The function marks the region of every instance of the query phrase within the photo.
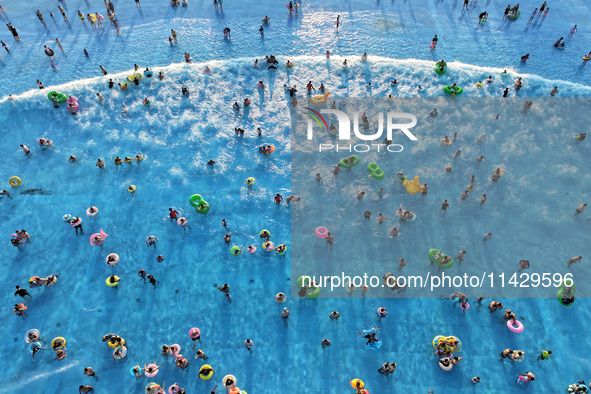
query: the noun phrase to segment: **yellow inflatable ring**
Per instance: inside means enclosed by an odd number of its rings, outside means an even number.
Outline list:
[[[89,14],[89,17],[92,22],[96,22],[97,20],[97,19],[96,15],[93,14]]]
[[[11,187],[17,187],[21,185],[21,180],[19,177],[15,176],[14,176],[10,178],[9,181]]]
[[[354,379],[350,381],[351,385],[354,389],[359,389],[364,388],[364,383],[362,380],[358,379]],[[359,383],[359,387],[358,385]]]
[[[136,156],[135,160],[139,162],[143,160],[144,158],[144,156],[142,155],[136,155]]]
[[[447,146],[452,145],[453,141],[454,140],[450,140],[448,141],[442,140],[442,144]]]
[[[51,349],[55,351],[63,349],[65,349],[66,342],[65,338],[61,337],[57,337],[53,339],[51,343]]]
[[[132,161],[131,157],[125,157],[125,159],[123,161],[126,163],[128,163]]]
[[[105,282],[108,287],[113,287],[117,286],[120,282],[120,278],[118,276],[114,275],[115,282],[113,283],[110,282],[110,276],[107,278]]]
[[[212,378],[214,374],[213,368],[209,365],[206,364],[202,366],[199,371],[199,375],[200,379],[204,380],[208,380]],[[207,368],[211,370],[206,374],[202,374],[202,370]]]

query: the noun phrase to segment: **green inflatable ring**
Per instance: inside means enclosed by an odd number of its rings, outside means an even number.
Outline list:
[[[209,205],[205,200],[201,200],[199,205],[195,207],[195,208],[198,213],[204,214],[208,212],[209,210]]]
[[[520,15],[520,11],[518,9],[517,13],[512,14],[510,13],[508,17],[508,18],[512,20],[516,20]]]
[[[52,91],[48,93],[48,99],[52,101],[53,101],[54,97],[58,103],[63,103],[67,101],[67,97],[65,94],[54,91]]]
[[[307,298],[311,299],[315,299],[319,297],[320,293],[320,288],[314,288],[314,290],[312,291],[308,291],[306,295]]]
[[[445,85],[443,89],[445,93],[450,94],[452,93],[451,86],[452,85]],[[463,88],[459,86],[456,86],[455,90],[455,94],[458,95],[462,93],[463,93]]]
[[[443,265],[441,265],[440,261],[445,257],[449,257],[442,253],[440,250],[436,249],[430,249],[428,253],[429,257],[430,260],[438,265],[440,268],[445,269],[451,268],[453,265],[453,259],[450,260],[450,261]],[[436,256],[439,254],[439,255],[438,259]]]
[[[447,70],[447,66],[444,66],[443,70],[440,70],[439,64],[441,63],[439,62],[436,63],[435,72],[440,75],[441,75],[445,74]]]
[[[339,162],[340,167],[346,168],[350,168],[354,166],[357,166],[360,162],[360,160],[358,156],[354,155],[353,156],[349,156],[351,157],[341,159]],[[351,158],[353,159],[353,163],[351,164],[346,163],[346,161],[344,160]]]
[[[557,298],[562,305],[569,306],[573,304],[576,299],[576,298],[570,303],[566,304],[563,302],[562,295],[566,293],[566,289],[564,283],[563,281],[559,287],[559,290],[557,294]],[[571,289],[571,293],[570,295],[574,297],[574,296],[576,292],[576,286],[572,280],[573,279],[570,279],[572,283]]]
[[[384,178],[385,177],[385,173],[380,169],[379,168],[376,170],[371,174],[374,179],[380,180]]]
[[[235,246],[234,245],[231,249],[231,255],[235,256],[239,256],[241,253],[241,249],[239,247]]]
[[[195,194],[191,196],[189,201],[190,203],[193,207],[197,207],[197,203],[202,201],[203,200],[202,196],[198,194]]]

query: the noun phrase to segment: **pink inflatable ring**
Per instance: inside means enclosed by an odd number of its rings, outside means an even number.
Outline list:
[[[507,326],[509,330],[515,333],[520,333],[524,331],[524,327],[522,323],[520,321],[516,320],[515,319],[516,325],[515,327],[512,323],[512,320],[508,320],[507,322]]]
[[[315,229],[315,235],[318,237],[322,239],[326,238],[328,235],[328,230],[326,227],[320,226]]]

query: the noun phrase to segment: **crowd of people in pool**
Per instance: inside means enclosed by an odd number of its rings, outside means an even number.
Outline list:
[[[450,336],[434,344],[440,367],[449,371],[464,358],[454,355],[454,349],[458,349],[458,340]],[[161,350],[163,357],[174,357],[176,366],[183,371],[191,364],[180,352],[180,346],[163,344]],[[113,359],[120,359],[126,356],[126,341],[118,335],[108,333],[103,339],[113,350]],[[15,294],[23,300],[14,306],[14,313],[23,319],[27,317],[25,304],[34,298],[28,290],[17,285]],[[34,329],[26,333],[33,361],[39,350],[46,350],[46,341]],[[138,378],[144,375],[155,376],[162,365],[157,361],[132,367],[130,374]],[[89,22],[92,29],[104,29],[102,22],[105,18],[98,12],[84,14],[79,9],[76,14],[82,23]],[[34,276],[29,282],[31,288],[56,285],[60,273],[43,278]],[[57,361],[67,357],[65,339],[59,337],[51,341],[50,349],[55,351]],[[374,329],[357,333],[367,340],[366,345],[377,350],[380,342],[377,338],[378,326]],[[106,17],[119,34],[120,29],[113,2],[105,0]],[[25,229],[16,230],[11,239],[12,245],[22,248],[31,238]],[[500,360],[522,361],[526,353],[522,350],[506,349],[500,353]],[[81,217],[66,215],[63,221],[73,227],[76,235],[84,235]],[[465,312],[471,306],[465,294],[457,292],[448,297]],[[531,14],[528,25],[538,18],[542,21],[548,16],[549,8],[545,2]],[[169,217],[174,220],[185,230],[190,229],[187,218],[179,217],[175,208],[169,208]],[[506,309],[503,318],[509,326],[519,328],[520,323],[511,309]],[[235,378],[230,375],[224,378],[223,385],[231,394],[238,393]],[[157,281],[154,276],[142,269],[137,272],[140,280],[156,287]],[[517,19],[520,13],[519,5],[505,8],[503,19]],[[416,213],[401,206],[397,213],[401,221],[412,221]],[[386,362],[377,369],[380,374],[389,375],[396,371],[397,365],[393,362]],[[272,198],[275,204],[297,202],[300,198],[293,196],[285,198],[279,193]],[[140,163],[144,157],[137,154],[133,160],[130,156],[123,159],[117,156],[114,160],[116,166],[134,161]],[[474,189],[475,175],[468,174],[471,183],[461,194],[460,199],[467,199]],[[316,90],[311,80],[306,87],[307,96],[311,96],[314,92],[325,93],[325,86],[321,83]],[[562,296],[565,306],[575,301],[574,293],[567,287]],[[293,107],[297,106],[296,87],[285,85]],[[405,290],[387,280],[395,275],[387,272],[384,276],[384,283],[393,290],[400,292]],[[206,364],[200,368],[198,376],[202,378],[213,375],[214,369]],[[530,382],[536,379],[532,372],[523,372],[517,378],[517,382]],[[216,288],[231,302],[230,285],[216,285]],[[495,168],[491,175],[491,182],[499,182],[504,172],[502,168]],[[267,68],[276,69],[277,59],[272,55],[264,58]],[[52,141],[41,137],[37,142],[41,149],[53,148]],[[146,393],[162,393],[165,386],[156,384],[146,388]],[[120,278],[111,274],[106,281],[107,286],[117,288]],[[9,22],[6,26],[17,42],[21,40],[18,30]],[[361,381],[350,382],[358,394],[367,393]],[[505,306],[493,300],[489,305],[490,312],[501,311]],[[169,393],[182,394],[186,391],[176,383],[169,387]],[[538,360],[549,360],[552,350],[539,350]],[[274,146],[264,144],[259,149],[260,153],[269,154],[276,150]],[[193,343],[193,352],[200,336],[194,328],[189,335]],[[452,145],[457,137],[456,133],[450,137],[446,136],[440,141],[445,145]],[[159,239],[151,235],[146,240],[147,247],[156,247]],[[455,82],[448,87],[452,97],[459,93],[459,86]],[[98,376],[91,367],[85,367],[84,374],[98,380]],[[80,385],[79,393],[94,392],[93,385]],[[286,5],[290,12],[297,12],[300,4],[291,1]],[[518,77],[513,84],[515,91],[520,91],[525,81]],[[209,357],[199,348],[194,358],[206,361]],[[117,263],[118,256],[110,254],[105,261],[111,266]],[[177,42],[177,32],[173,28],[168,40],[171,45]],[[488,14],[485,10],[479,15],[478,22],[483,25],[488,19]],[[448,66],[442,58],[435,67],[443,73]],[[279,315],[286,323],[291,312],[285,307]],[[243,346],[249,351],[253,351],[254,343],[251,339],[246,339]],[[559,49],[565,48],[564,37],[560,37],[553,45]],[[529,260],[520,260],[518,270],[529,269]],[[42,11],[36,10],[36,15],[40,23],[47,28]],[[325,241],[332,247],[336,238],[329,231]],[[187,6],[187,1],[171,0],[171,6]],[[580,262],[583,256],[575,256],[568,261],[568,266]],[[65,23],[70,23],[62,6],[57,6]],[[305,296],[314,286],[302,286],[300,296]],[[390,236],[395,237],[401,233],[397,226],[389,230]],[[462,262],[468,251],[458,251],[457,261]],[[575,24],[566,37],[570,39],[579,30]],[[387,314],[386,307],[378,310],[378,318],[385,318]],[[88,208],[87,215],[92,216],[99,212],[95,206]],[[386,223],[386,217],[380,212],[377,217],[378,224]],[[322,349],[331,346],[330,340],[326,338],[321,341]],[[428,195],[428,186],[425,182],[421,187],[421,195]],[[585,386],[585,382],[576,382],[573,393]],[[105,161],[99,157],[96,164],[100,169],[105,168]],[[341,315],[335,310],[329,317],[336,322]],[[436,34],[431,41],[431,49],[436,49],[438,38]],[[276,297],[276,302],[283,302],[287,297],[280,292]],[[449,206],[449,199],[441,202],[441,208],[444,212]],[[576,214],[583,213],[587,204],[581,204],[576,210]],[[481,206],[486,203],[488,195],[484,194],[479,197]],[[222,9],[222,0],[214,0],[215,9]],[[273,249],[279,253],[286,252],[285,244]],[[398,264],[401,270],[407,265],[405,259],[399,259]],[[26,156],[32,153],[24,143],[21,147]],[[373,214],[368,209],[364,214],[365,220],[370,220]],[[591,51],[582,58],[584,66],[591,57]],[[396,174],[402,183],[407,179],[403,172]],[[484,298],[479,296],[472,304],[480,306]],[[187,87],[182,87],[181,95],[191,95]],[[580,133],[576,137],[580,142],[586,138],[586,133]],[[483,241],[491,240],[493,233],[485,233]],[[52,50],[45,49],[54,67]],[[96,242],[102,242],[105,236],[100,233],[96,236]],[[353,284],[349,284],[347,291],[351,293],[357,290]],[[8,199],[12,197],[6,189],[0,194]],[[191,63],[191,55],[185,52],[184,61]],[[56,45],[64,53],[61,41],[56,37]],[[428,117],[437,118],[438,112],[435,108]],[[489,85],[495,81],[491,75],[484,82]],[[238,112],[242,109],[236,101],[232,107]],[[335,176],[340,173],[340,164],[332,171]],[[469,0],[464,0],[463,9],[469,10]],[[288,60],[285,65],[288,69],[294,67],[294,63]],[[474,384],[482,383],[479,376],[472,378]],[[250,99],[244,98],[243,107],[250,106]],[[266,85],[261,80],[257,87],[263,91]],[[357,199],[362,200],[366,193],[360,190]],[[224,33],[225,38],[231,39],[229,27]],[[227,244],[232,241],[228,233],[223,239]],[[337,30],[342,22],[339,14],[336,20]],[[506,98],[510,91],[508,86],[501,95]],[[524,62],[531,58],[529,53],[520,58]],[[43,83],[37,79],[38,89],[45,89]],[[361,57],[362,63],[369,60],[365,52]],[[245,131],[236,127],[236,135],[242,135]],[[135,186],[131,185],[126,190],[131,193],[135,192]],[[101,65],[100,70],[103,75],[108,75],[107,70]],[[529,101],[522,106],[525,110],[532,107]],[[481,156],[475,159],[479,164],[487,158]],[[549,94],[554,97],[558,92],[557,86]],[[452,157],[461,157],[461,150],[457,150]],[[11,53],[7,44],[1,43],[6,52]],[[108,86],[113,89],[115,81],[109,79]],[[132,83],[138,85],[140,79],[134,76]],[[475,85],[479,88],[486,86],[479,80]],[[105,99],[98,91],[96,95],[101,102]],[[260,235],[268,242],[270,233]],[[159,254],[156,261],[163,262],[164,256]],[[264,29],[262,25],[258,31],[264,38]],[[321,174],[316,174],[316,181],[322,182]],[[127,85],[119,83],[120,89],[127,90]],[[160,80],[164,79],[164,73],[160,72],[157,76]],[[70,156],[69,162],[77,161],[75,156]],[[399,84],[399,80],[392,80],[391,85]],[[146,98],[142,104],[149,105],[150,101]],[[135,0],[136,6],[141,7],[140,0]],[[368,291],[368,287],[361,287],[363,293]],[[267,23],[270,18],[264,17],[263,24]],[[253,66],[260,66],[257,58]],[[0,14],[5,12],[0,3]],[[51,11],[49,16],[57,23]],[[336,108],[337,103],[333,102],[330,107]],[[260,137],[262,133],[260,128],[256,131]],[[90,56],[86,48],[83,55]],[[346,58],[342,65],[348,67]],[[478,141],[485,141],[483,134]],[[207,66],[204,72],[212,72]],[[224,219],[222,224],[225,228],[227,223]],[[254,250],[251,244],[247,251]],[[217,385],[210,392],[215,393]],[[139,71],[137,64],[134,71]],[[328,50],[326,56],[331,57]],[[379,196],[384,192],[381,188]],[[212,159],[208,164],[214,164]]]

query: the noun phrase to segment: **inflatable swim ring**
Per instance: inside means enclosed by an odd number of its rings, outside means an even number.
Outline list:
[[[67,98],[67,97],[65,94],[57,92],[58,91],[50,91],[47,97],[51,101],[53,101],[54,98],[58,103],[62,103],[66,102]]]
[[[195,328],[191,328],[189,332],[189,337],[193,340],[195,340],[199,338],[201,333],[199,328],[193,327]]]
[[[134,83],[134,81],[137,77],[138,81],[139,81],[143,79],[143,75],[139,73],[135,73],[135,74],[129,76],[125,79],[130,83]]]
[[[339,166],[343,168],[350,168],[354,166],[357,166],[360,162],[360,160],[358,156],[354,155],[347,158],[344,158],[339,161]],[[353,159],[353,160],[352,164],[348,164],[346,161],[346,159]]]
[[[315,228],[315,232],[314,232],[317,237],[323,239],[327,237],[329,232],[327,228],[322,226]]]
[[[222,380],[223,387],[229,390],[235,387],[237,381],[234,375],[226,375]]]
[[[368,164],[367,168],[370,173],[369,177],[379,180],[383,179],[385,177],[385,173],[382,171],[378,165],[374,163],[369,163],[371,164]]]
[[[120,360],[126,357],[127,355],[127,348],[124,346],[119,347],[121,348],[115,348],[113,351],[113,355],[116,360]]]
[[[435,71],[437,74],[442,75],[446,73],[447,69],[447,65],[443,67],[443,70],[440,69],[440,62],[439,60],[436,64]]]
[[[445,93],[450,94],[452,93],[451,86],[452,85],[445,85],[443,89]],[[463,92],[463,88],[459,86],[456,86],[455,89],[455,94],[458,95],[462,93]]]
[[[318,106],[324,105],[327,103],[328,97],[331,93],[332,92],[327,92],[323,94],[325,95],[316,95],[311,97],[309,101],[310,104]]]
[[[51,342],[51,349],[55,351],[59,350],[63,350],[65,349],[66,341],[63,337],[55,337]]]
[[[512,320],[510,318],[507,322],[507,326],[509,330],[515,333],[520,333],[524,331],[524,327],[522,323],[520,321],[516,320],[516,326],[512,325]]]
[[[86,215],[90,217],[95,216],[97,213],[98,215],[98,208],[91,206],[86,211]],[[91,208],[94,208],[94,212],[91,212]]]
[[[462,343],[458,338],[454,336],[450,336],[446,337],[441,335],[437,335],[432,342],[433,347],[437,350],[440,349],[444,349],[450,352],[455,353],[459,352],[462,348]],[[449,342],[452,341],[457,341],[457,344],[453,347],[449,346],[444,342]]]
[[[438,265],[440,268],[445,269],[451,268],[453,265],[453,259],[450,260],[446,263],[442,265],[441,262],[445,257],[448,257],[439,250],[437,249],[430,249],[428,253],[430,260]]]
[[[362,380],[358,379],[354,379],[350,381],[352,388],[356,389],[360,389],[364,388],[364,383]]]
[[[142,368],[138,365],[131,367],[129,371],[131,376],[137,378],[137,377],[134,372],[134,369],[137,368],[138,368],[138,373],[141,377],[142,373]]]
[[[113,287],[117,286],[120,282],[120,278],[118,276],[114,275],[113,281],[111,281],[111,276],[108,277],[105,281],[106,285],[109,287]]]
[[[420,186],[419,180],[419,176],[415,176],[413,180],[409,182],[408,179],[403,182],[403,185],[406,189],[409,194],[416,194],[421,191],[423,190],[423,188],[421,184]]]
[[[231,255],[235,256],[239,256],[241,253],[241,249],[239,247],[235,246],[234,245],[231,249]]]
[[[574,283],[571,279],[572,286],[569,287],[571,287],[570,294],[568,294],[570,299],[570,302],[565,303],[565,301],[562,296],[566,294],[566,288],[564,282],[564,281],[560,284],[559,289],[557,294],[557,298],[562,305],[568,306],[573,304],[575,300],[576,287]]]
[[[158,366],[155,364],[149,364],[144,371],[145,376],[149,377],[153,377],[157,375],[159,371]],[[152,372],[148,372],[148,369],[154,369],[154,371]]]
[[[263,249],[268,252],[272,252],[274,250],[274,246],[273,242],[269,241],[267,241],[263,243],[262,246]]]
[[[196,208],[199,202],[200,202],[203,200],[202,196],[198,194],[195,194],[191,196],[189,201],[191,206],[195,207]]]
[[[205,364],[199,370],[199,375],[200,379],[205,380],[209,380],[214,374],[213,368],[209,365]],[[209,372],[206,373],[202,372],[206,369],[209,369]]]
[[[25,334],[24,339],[26,343],[32,343],[30,339],[29,338],[29,334],[34,334],[39,337],[40,337],[40,332],[36,329],[30,329],[32,330],[28,330]],[[39,340],[40,339],[36,340],[39,341]]]
[[[9,183],[11,187],[17,187],[21,185],[21,180],[20,178],[16,176],[12,176],[9,180]]]
[[[508,18],[512,20],[516,20],[520,15],[520,11],[519,10],[516,12],[509,12],[508,17]]]
[[[254,186],[256,183],[256,179],[254,177],[250,177],[245,180],[247,181],[245,181],[248,186]]]
[[[204,214],[208,212],[209,210],[209,205],[207,201],[203,200],[201,200],[196,208],[196,211],[199,213]]]
[[[280,292],[281,293],[277,293],[275,297],[275,301],[278,303],[282,303],[286,301],[286,296],[285,294]]]
[[[101,229],[99,233],[92,234],[90,238],[90,244],[93,246],[99,246],[103,244],[105,238],[109,236]],[[99,237],[99,238],[95,240],[95,237]]]
[[[119,257],[116,253],[112,253],[108,255],[106,259],[106,263],[111,266],[112,266],[118,263],[119,259]],[[110,261],[110,259],[111,258],[114,260]]]

